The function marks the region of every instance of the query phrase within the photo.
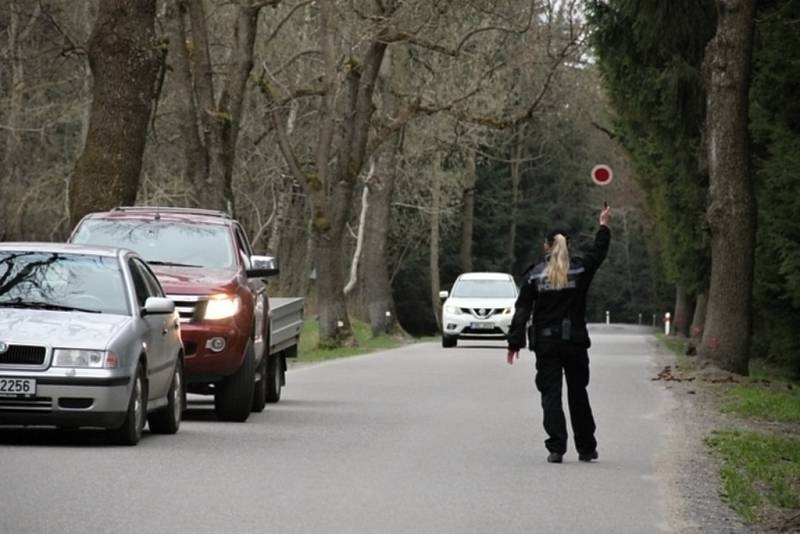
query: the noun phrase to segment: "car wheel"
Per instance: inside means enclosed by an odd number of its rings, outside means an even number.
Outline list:
[[[254,348],[252,340],[248,340],[242,365],[233,375],[227,377],[221,381],[215,394],[215,410],[218,417],[221,421],[242,422],[246,421],[250,414],[253,400],[255,373]]]
[[[265,382],[266,386],[266,400],[270,403],[277,403],[280,399],[284,380],[283,373],[283,354],[279,353],[268,358],[267,369],[267,378]]]
[[[449,348],[456,347],[458,338],[457,336],[444,335],[443,333],[442,338],[442,346],[445,348]]]
[[[263,411],[266,405],[267,389],[267,362],[268,356],[265,354],[256,372],[256,381],[254,385],[254,390],[251,411],[255,413],[259,413]]]
[[[183,369],[180,360],[176,366],[173,377],[173,380],[167,395],[168,403],[166,407],[153,413],[148,416],[148,423],[151,432],[162,434],[175,434],[179,429],[182,417],[184,406],[184,390]]]
[[[124,422],[120,427],[110,430],[110,437],[113,442],[121,445],[136,445],[141,438],[146,418],[147,408],[147,393],[143,369],[141,362],[137,367],[128,408]]]

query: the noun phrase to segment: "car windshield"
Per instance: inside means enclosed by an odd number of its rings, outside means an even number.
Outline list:
[[[231,236],[227,227],[218,225],[156,221],[150,220],[86,220],[81,225],[71,241],[75,243],[121,247],[133,250],[151,264],[211,268],[231,268],[234,264],[234,260]]]
[[[61,311],[78,311],[124,315],[129,313],[123,276],[116,258],[88,255],[30,251],[0,251],[0,309],[15,308],[28,308]]]
[[[454,287],[452,296],[462,298],[516,298],[516,289],[512,280],[473,280],[459,280]]]

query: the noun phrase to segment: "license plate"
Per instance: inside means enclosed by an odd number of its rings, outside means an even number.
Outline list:
[[[471,329],[482,330],[491,330],[495,327],[494,323],[482,322],[475,322],[471,323]]]
[[[18,378],[0,378],[0,396],[6,397],[29,396],[35,396],[36,392],[36,379]]]

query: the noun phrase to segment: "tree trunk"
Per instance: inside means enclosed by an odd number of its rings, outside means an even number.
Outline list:
[[[460,258],[460,266],[462,272],[468,272],[472,271],[472,253],[474,218],[475,192],[477,179],[476,166],[476,153],[474,149],[468,152],[467,157],[466,174],[462,197],[463,211],[462,216]]]
[[[368,313],[373,336],[380,336],[391,332],[395,324],[395,308],[387,262],[386,248],[391,218],[391,204],[397,171],[396,166],[397,145],[393,144],[386,162],[379,166],[384,172],[379,171],[370,184],[371,208],[367,215],[365,242],[364,274]]]
[[[190,57],[190,53],[187,48],[186,15],[186,2],[176,0],[168,3],[166,21],[169,40],[168,62],[170,67],[169,71],[175,79],[175,95],[177,121],[181,137],[184,159],[182,176],[185,189],[189,193],[191,205],[200,205],[198,194],[208,175],[208,157],[198,125],[198,111],[196,103]]]
[[[676,297],[675,310],[672,324],[671,335],[677,335],[688,336],[689,332],[689,322],[690,304],[687,292],[684,287],[679,285],[676,290]]]
[[[316,246],[316,265],[318,281],[318,296],[320,331],[320,344],[328,346],[350,345],[355,344],[347,310],[346,299],[343,289],[346,284],[344,246],[344,234],[349,208],[352,204],[353,188],[350,183],[340,182],[333,187],[330,198],[327,202],[318,194],[314,204],[313,224]]]
[[[372,178],[372,171],[364,184],[362,191],[361,207],[355,249],[352,257],[349,277],[348,281],[343,290],[345,296],[349,295],[356,286],[358,279],[358,268],[363,250],[366,223],[371,201],[369,197],[370,188],[368,183]]]
[[[343,232],[330,230],[325,232],[316,231],[316,245],[318,302],[321,346],[337,346],[353,344],[353,338],[343,290],[345,283],[342,249],[344,245]],[[315,227],[318,228],[318,222],[315,221]]]
[[[392,211],[391,203],[393,198],[396,177],[398,173],[398,155],[401,149],[403,136],[402,131],[391,140],[385,153],[377,158],[378,173],[368,184],[370,188],[371,208],[367,215],[365,240],[364,277],[367,309],[373,337],[391,333],[396,327],[396,312],[388,266],[387,247]],[[380,78],[380,94],[387,114],[394,115],[398,112],[396,98],[387,81],[393,76],[404,75],[406,62],[390,49],[383,63]]]
[[[73,226],[87,213],[97,210],[105,210],[121,204],[133,204],[136,198],[151,109],[155,95],[154,90],[159,58],[154,40],[155,0],[105,0],[100,6],[88,47],[88,56],[94,82],[89,128],[83,152],[77,161],[70,183],[69,194],[70,222]]]
[[[693,339],[701,338],[704,330],[705,319],[707,306],[707,297],[706,293],[699,293],[697,297],[695,305],[693,317],[690,329],[690,334]]]
[[[710,190],[707,216],[711,234],[711,271],[707,314],[701,354],[712,359],[723,368],[741,374],[748,374],[755,240],[755,202],[749,164],[748,139],[748,96],[753,39],[755,0],[718,0],[718,24],[716,36],[708,43],[704,65],[708,81],[707,122]]]
[[[439,264],[440,230],[440,207],[441,185],[441,153],[437,151],[434,155],[434,159],[431,170],[431,188],[432,196],[430,222],[430,270],[432,307],[437,326],[441,329],[441,301],[439,295],[440,287]]]

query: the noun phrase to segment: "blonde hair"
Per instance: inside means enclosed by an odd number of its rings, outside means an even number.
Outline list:
[[[567,286],[568,280],[568,271],[570,263],[570,259],[566,237],[561,234],[556,234],[553,239],[549,244],[550,250],[550,254],[545,272],[549,280],[551,286],[555,289],[562,289]]]

